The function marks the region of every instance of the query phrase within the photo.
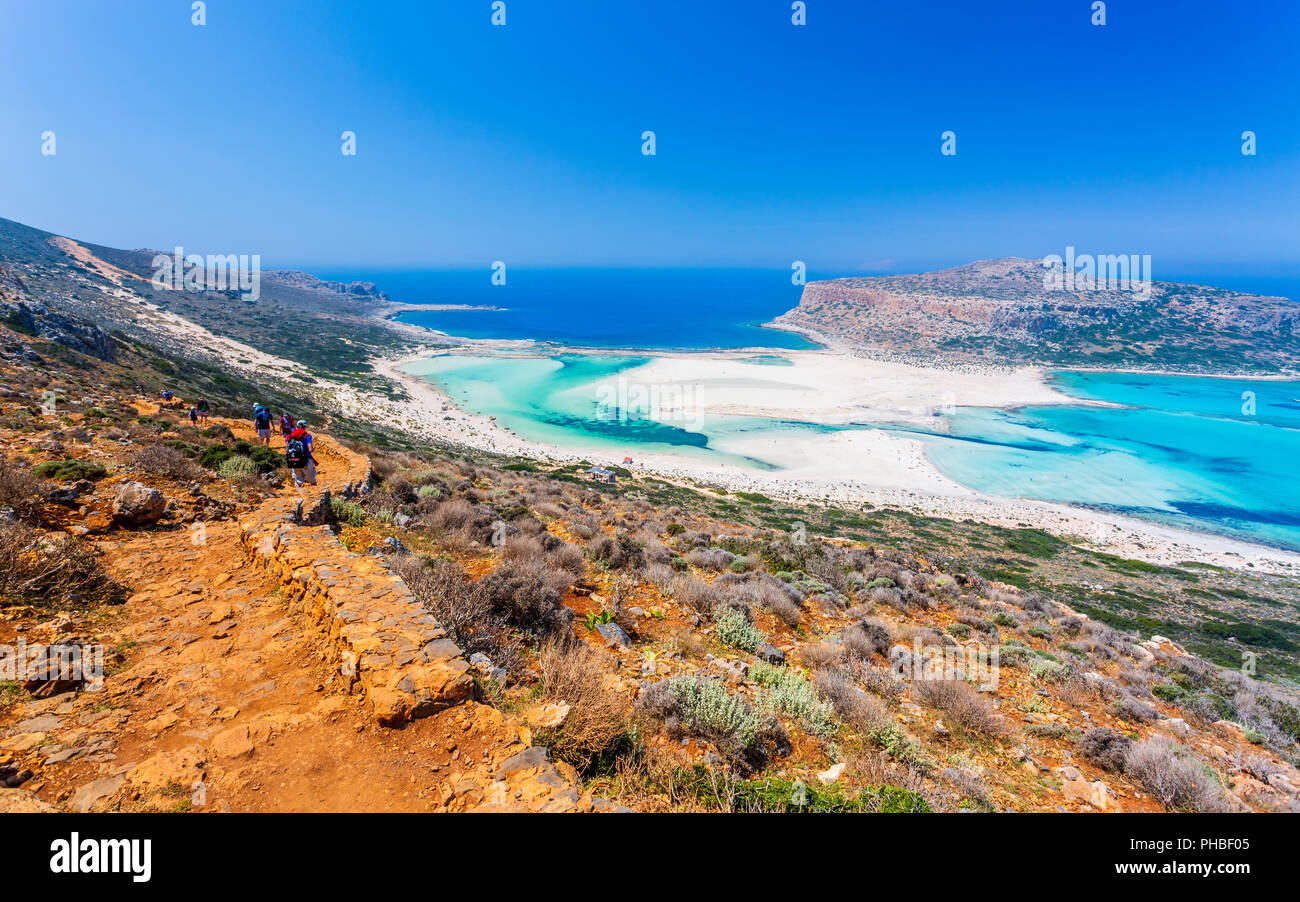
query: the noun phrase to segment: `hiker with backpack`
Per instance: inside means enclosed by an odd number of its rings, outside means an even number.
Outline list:
[[[271,415],[269,411],[258,403],[254,410],[253,421],[256,431],[258,440],[265,446],[269,447],[271,435]]]
[[[210,405],[206,398],[198,400],[197,407],[197,411],[200,421],[205,425],[207,424],[210,411]]]
[[[296,488],[305,484],[316,485],[316,461],[312,452],[313,437],[307,431],[307,423],[300,420],[286,438],[286,460]]]
[[[188,411],[188,417],[192,426],[195,426],[198,420],[198,411],[195,406],[191,406]]]
[[[282,413],[279,422],[280,430],[282,438],[287,445],[288,437],[295,427],[295,422],[292,416],[286,411]]]

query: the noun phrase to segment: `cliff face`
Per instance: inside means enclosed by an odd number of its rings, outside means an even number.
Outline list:
[[[777,324],[813,331],[855,348],[993,362],[1166,368],[1199,371],[1276,371],[1300,369],[1300,303],[1204,286],[1157,281],[1123,287],[1110,287],[1083,276],[1071,283],[1060,266],[1046,270],[1041,262],[1008,257],[924,274],[819,281],[807,284],[798,307],[777,318]]]

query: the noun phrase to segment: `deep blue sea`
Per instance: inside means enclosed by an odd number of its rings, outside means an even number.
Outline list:
[[[748,347],[803,348],[813,346],[795,334],[758,327],[798,304],[802,287],[792,284],[790,270],[716,269],[559,269],[507,268],[505,285],[493,285],[489,268],[474,270],[400,271],[363,275],[314,271],[323,277],[373,280],[395,301],[414,303],[446,303],[502,308],[494,310],[404,312],[399,320],[472,339],[527,339],[577,347],[670,349],[699,349]]]
[[[772,464],[727,453],[728,439],[758,431],[883,428],[923,440],[933,464],[959,483],[989,494],[1085,505],[1300,551],[1300,382],[1062,371],[1053,376],[1056,386],[1068,396],[1124,406],[1063,405],[1012,410],[961,407],[925,431],[910,427],[835,427],[744,418],[713,419],[694,428],[640,421],[612,425],[594,411],[593,383],[645,362],[648,355],[591,359],[564,353],[562,346],[546,357],[441,357],[420,363],[417,370],[470,411],[493,416],[525,438],[563,446],[669,451],[769,470]],[[398,301],[490,305],[507,309],[410,313],[403,320],[465,337],[540,340],[571,347],[694,349],[762,346],[778,349],[763,360],[780,365],[779,350],[809,346],[800,337],[756,326],[797,304],[800,290],[783,270],[509,270],[506,286],[492,286],[487,268],[477,271],[337,273],[332,278],[368,278]],[[1300,298],[1300,284],[1284,277],[1199,280],[1248,291]],[[1194,281],[1190,274],[1161,277]]]

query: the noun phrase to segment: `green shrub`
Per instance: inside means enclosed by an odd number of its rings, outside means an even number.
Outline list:
[[[997,648],[998,652],[999,664],[1014,666],[1024,665],[1033,655],[1033,650],[1022,642],[1015,640],[1000,644]]]
[[[161,443],[180,452],[188,458],[194,459],[200,454],[201,450],[200,446],[194,444],[180,439],[166,439]]]
[[[363,526],[366,521],[366,515],[364,509],[358,504],[331,495],[329,506],[329,516],[332,521],[348,526],[355,527]]]
[[[213,444],[204,449],[199,456],[198,461],[203,467],[214,470],[219,470],[221,464],[235,454],[231,448],[221,444]]]
[[[1044,682],[1061,682],[1069,676],[1070,668],[1066,665],[1044,656],[1036,656],[1029,661],[1028,668],[1035,678]]]
[[[1043,738],[1059,738],[1063,737],[1069,733],[1069,729],[1065,725],[1052,723],[1044,724],[1029,724],[1024,727],[1025,732],[1032,736]]]
[[[1016,618],[1008,612],[1004,611],[998,611],[991,616],[991,621],[999,626],[1009,627],[1013,628],[1017,626]]]
[[[254,445],[244,440],[237,440],[230,446],[215,444],[208,446],[199,456],[198,461],[202,466],[221,472],[222,465],[231,457],[240,456],[249,460],[253,468],[253,472],[259,474],[272,472],[285,466],[282,453],[268,446]]]
[[[919,744],[900,727],[896,724],[888,724],[868,734],[869,740],[886,752],[885,753],[899,762],[915,766],[923,766],[924,756]]]
[[[816,787],[798,781],[776,778],[746,781],[737,788],[736,811],[754,813],[927,813],[932,810],[924,798],[916,792],[898,787],[884,785],[869,787],[854,796],[848,796],[838,784]]]
[[[222,460],[217,470],[221,477],[232,480],[255,476],[257,472],[256,464],[249,458],[242,455],[231,455]]]
[[[794,719],[809,733],[825,737],[833,736],[838,730],[839,725],[831,705],[819,698],[812,683],[801,674],[786,667],[777,667],[759,661],[751,667],[748,675],[750,680],[759,684],[764,689],[756,693],[756,703],[759,709]]]
[[[669,688],[677,703],[677,712],[684,726],[695,735],[724,744],[730,740],[745,748],[751,748],[766,728],[766,718],[740,697],[730,693],[720,680],[700,680],[689,677],[676,677],[668,680]]]
[[[46,478],[61,481],[75,481],[83,479],[96,480],[104,478],[107,474],[107,470],[102,464],[73,459],[45,462],[33,467],[32,474],[39,478]]]
[[[972,629],[968,624],[962,623],[952,623],[947,628],[948,633],[958,639],[966,639],[971,635]]]
[[[1156,684],[1151,687],[1152,694],[1161,699],[1167,702],[1173,703],[1184,697],[1189,693],[1183,687],[1170,683],[1168,684]]]
[[[765,640],[765,636],[751,624],[743,612],[734,608],[720,605],[714,609],[715,635],[721,643],[753,653]]]

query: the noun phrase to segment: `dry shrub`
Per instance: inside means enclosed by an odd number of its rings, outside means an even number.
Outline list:
[[[861,662],[852,662],[848,669],[849,675],[869,692],[890,702],[896,702],[902,694],[904,687],[902,681],[896,678],[888,667]]]
[[[844,629],[841,635],[841,644],[852,658],[869,661],[875,654],[887,655],[894,639],[889,626],[880,621],[867,619],[854,624]]]
[[[994,739],[1007,738],[1010,732],[1005,722],[995,711],[990,701],[969,683],[959,680],[931,679],[918,679],[912,682],[912,694],[918,702],[941,711],[952,724],[962,729]]]
[[[1121,772],[1124,768],[1129,753],[1133,746],[1133,741],[1127,736],[1103,727],[1096,727],[1086,731],[1077,741],[1076,746],[1081,756],[1104,770],[1112,772]]]
[[[611,569],[639,570],[644,564],[644,557],[640,546],[629,534],[620,530],[612,537],[604,534],[593,537],[587,544],[587,552],[593,561],[604,564]]]
[[[12,509],[18,517],[31,522],[38,520],[42,509],[42,503],[46,493],[50,488],[49,484],[34,476],[29,469],[21,468],[7,458],[0,455],[0,509]]]
[[[518,671],[519,643],[509,637],[507,619],[494,608],[491,598],[457,564],[441,559],[424,559],[406,554],[393,560],[391,566],[403,579],[419,601],[437,620],[467,656],[477,652],[485,654],[497,665],[511,671]]]
[[[819,695],[831,704],[839,718],[860,734],[868,734],[893,722],[883,703],[862,691],[843,673],[833,670],[822,670],[815,675],[814,684]]]
[[[539,637],[560,631],[567,627],[574,613],[561,603],[569,582],[566,575],[538,563],[512,562],[503,564],[479,580],[478,587],[486,595],[494,615],[504,618],[510,625]]]
[[[201,467],[177,449],[160,443],[155,443],[143,447],[131,457],[129,464],[132,469],[143,473],[185,481],[192,481],[198,479],[202,472]]]
[[[706,613],[711,612],[718,602],[718,594],[709,584],[695,577],[678,573],[671,583],[670,595],[677,601],[700,613]]]
[[[615,748],[623,737],[629,706],[628,699],[605,672],[595,654],[583,643],[570,639],[546,641],[539,649],[538,658],[543,699],[568,704],[568,715],[558,727],[537,730],[537,741],[558,758],[571,764],[580,771],[585,771],[598,759]]]
[[[849,765],[847,772],[863,785],[872,786],[890,786],[916,793],[924,798],[933,812],[950,812],[958,810],[959,799],[947,788],[927,780],[925,774],[917,768],[890,758],[883,752],[863,751],[848,753],[847,760]]]
[[[1154,798],[1170,811],[1225,812],[1232,810],[1227,794],[1220,784],[1185,748],[1163,736],[1156,736],[1134,745],[1127,755],[1125,771],[1148,790]]]
[[[719,571],[727,568],[736,557],[722,548],[701,548],[687,552],[684,556],[685,560],[694,567]]]
[[[586,558],[581,548],[575,545],[566,542],[557,547],[550,555],[549,560],[551,565],[557,569],[567,573],[576,579],[580,579],[585,575]]]
[[[88,604],[121,602],[126,589],[103,569],[92,546],[73,538],[50,539],[20,523],[2,523],[0,527],[0,600],[10,600],[46,606],[84,606]]]
[[[814,671],[838,667],[844,656],[844,649],[839,645],[827,642],[815,642],[804,645],[800,650],[800,657],[804,666]]]
[[[469,528],[474,524],[477,514],[475,506],[464,499],[457,498],[440,503],[429,513],[428,520],[430,527],[436,531],[445,533]]]
[[[524,535],[517,535],[507,539],[501,549],[501,556],[504,561],[515,562],[531,566],[537,566],[542,564],[548,559],[539,540],[533,537]]]
[[[768,610],[792,628],[796,627],[800,624],[803,612],[798,603],[773,580],[768,580],[748,578],[727,590],[735,597],[744,601],[747,606],[757,607]],[[714,584],[723,583],[723,578],[732,574],[725,574]]]

